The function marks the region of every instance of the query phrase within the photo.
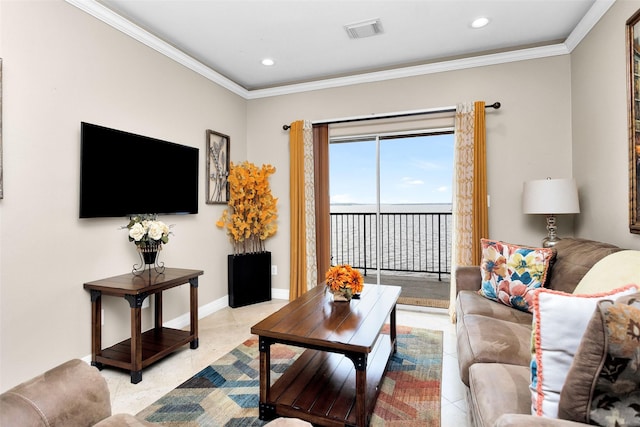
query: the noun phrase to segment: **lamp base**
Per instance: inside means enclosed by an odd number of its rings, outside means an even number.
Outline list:
[[[544,248],[550,248],[556,245],[561,239],[557,237],[556,230],[557,232],[556,220],[555,215],[551,214],[546,217],[547,226],[546,227],[548,232],[548,236],[544,239],[543,238],[542,244]]]
[[[561,239],[556,236],[554,238],[550,238],[548,237],[542,240],[542,247],[545,248],[551,248],[555,246]]]

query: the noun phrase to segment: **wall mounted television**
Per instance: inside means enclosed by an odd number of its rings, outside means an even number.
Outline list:
[[[81,122],[80,194],[79,213],[80,218],[112,217],[123,217],[139,214],[196,214],[198,210],[198,181],[199,149],[88,123]]]

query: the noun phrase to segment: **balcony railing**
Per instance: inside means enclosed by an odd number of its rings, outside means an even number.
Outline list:
[[[433,273],[438,275],[438,280],[442,279],[442,274],[450,274],[452,213],[380,213],[380,253],[378,254],[378,235],[376,231],[376,213],[331,213],[331,248],[332,264],[349,264],[363,271],[366,276],[368,272],[377,270],[379,262],[380,269],[385,271]]]

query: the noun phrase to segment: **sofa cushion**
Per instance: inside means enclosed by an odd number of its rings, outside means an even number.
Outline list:
[[[519,414],[530,413],[531,399],[528,391],[529,377],[529,367],[505,364],[491,363],[479,363],[470,367],[469,376],[469,382],[470,392],[473,397],[472,407],[469,409],[477,426],[493,426],[495,422],[502,414],[509,413]]]
[[[620,298],[614,303],[609,300],[600,301],[592,316],[573,361],[560,397],[558,417],[588,424],[607,425],[617,422],[622,425],[637,425],[640,418],[640,355],[640,292],[632,295]]]
[[[482,283],[479,293],[485,297],[522,311],[531,311],[532,295],[534,290],[544,286],[551,262],[555,256],[555,250],[547,248],[535,248],[486,239],[480,239],[483,249],[481,267]]]
[[[602,294],[576,295],[545,289],[541,289],[534,294],[533,302],[534,308],[531,371],[531,383],[532,413],[552,418],[557,418],[560,393],[563,387],[567,374],[591,317],[599,300],[606,298],[612,298],[637,292],[638,288],[634,284]]]
[[[613,245],[601,242],[584,239],[574,238],[563,238],[554,245],[556,252],[556,256],[552,270],[545,287],[569,293],[573,292],[580,281],[596,262],[608,255],[623,250]]]
[[[522,324],[496,319],[486,316],[469,314],[459,319],[457,326],[457,356],[461,379],[465,385],[469,386],[469,368],[476,363],[504,363],[524,366],[528,367],[530,359],[530,349],[531,327],[527,324]]]
[[[532,322],[532,313],[520,311],[488,299],[483,297],[476,292],[470,291],[460,291],[456,303],[456,312],[460,318],[470,314],[476,314],[498,319],[530,326]]]

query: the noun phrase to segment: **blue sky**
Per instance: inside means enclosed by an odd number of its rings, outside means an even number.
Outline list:
[[[380,149],[381,155],[381,203],[386,204],[421,203],[451,203],[452,196],[453,146],[453,134],[382,140]],[[373,204],[376,200],[376,149],[374,141],[343,143],[334,143],[330,145],[330,203],[358,203]]]

